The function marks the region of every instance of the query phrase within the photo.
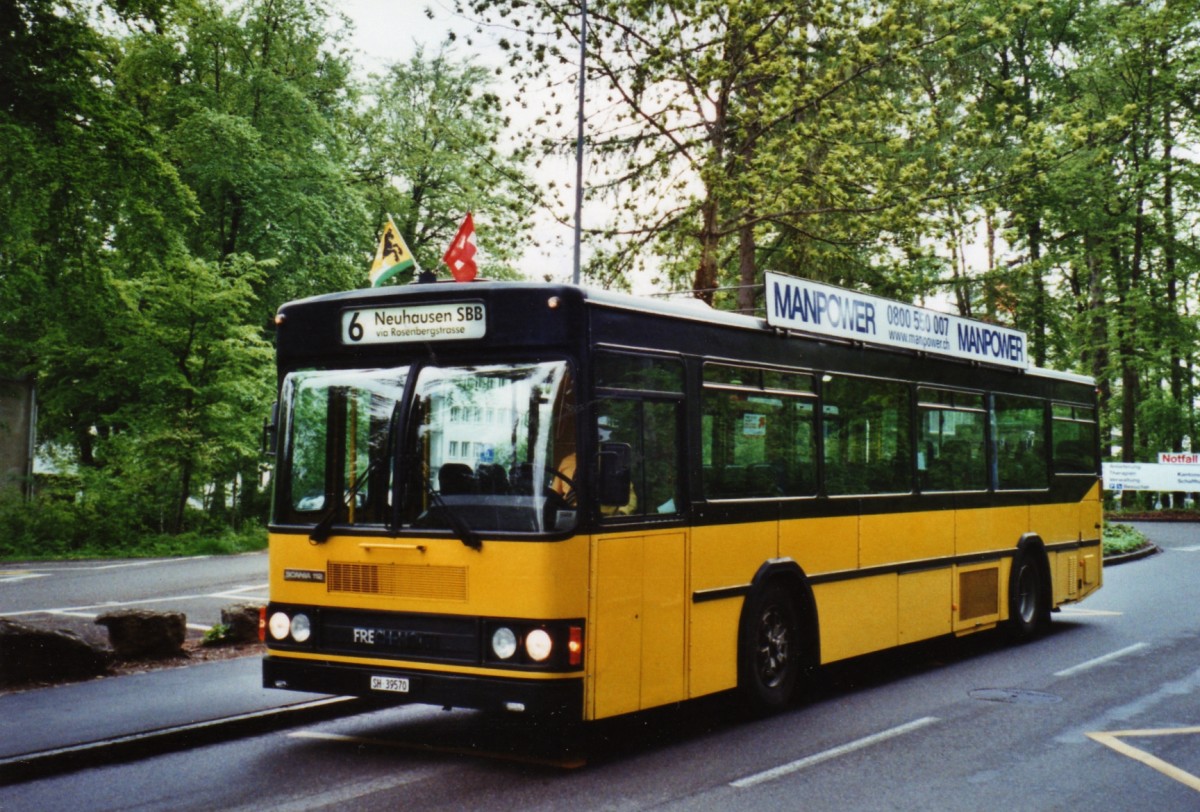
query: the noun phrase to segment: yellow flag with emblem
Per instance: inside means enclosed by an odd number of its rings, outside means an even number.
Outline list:
[[[373,287],[378,287],[398,274],[417,267],[416,261],[390,215],[380,239],[374,260],[369,272],[369,279]]]

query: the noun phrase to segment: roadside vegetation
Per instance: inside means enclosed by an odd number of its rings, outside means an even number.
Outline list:
[[[205,555],[228,555],[265,549],[267,542],[266,528],[259,522],[247,522],[236,528],[223,523],[194,518],[195,527],[176,534],[151,528],[122,512],[106,515],[96,512],[90,502],[84,504],[44,501],[24,505],[18,499],[0,499],[0,526],[6,531],[0,537],[0,561],[21,561],[119,558],[150,558]]]
[[[1149,543],[1146,537],[1140,532],[1128,525],[1116,523],[1106,523],[1103,532],[1103,555],[1108,556],[1117,555],[1132,552],[1139,549]]]

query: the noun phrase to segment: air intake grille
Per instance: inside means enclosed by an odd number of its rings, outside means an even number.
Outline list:
[[[960,610],[959,617],[962,621],[998,614],[998,569],[985,569],[960,573]]]
[[[458,601],[467,601],[467,567],[394,564],[368,564],[341,562],[330,562],[328,567],[327,588],[329,592],[342,592],[412,598]]]

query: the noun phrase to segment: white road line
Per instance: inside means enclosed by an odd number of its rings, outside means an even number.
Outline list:
[[[1200,552],[1200,545],[1192,545],[1188,546],[1175,548],[1168,548],[1176,551],[1189,552]]]
[[[99,616],[100,612],[88,612],[74,611],[57,610],[44,613],[56,616],[69,617],[74,617],[84,619],[94,620]],[[209,630],[212,626],[194,623],[185,623],[186,627],[195,630],[205,632]]]
[[[1087,609],[1071,606],[1066,606],[1060,608],[1061,614],[1085,617],[1093,616],[1098,617],[1116,617],[1123,616],[1123,612],[1109,610]]]
[[[249,591],[262,591],[267,589],[267,583],[233,588],[223,592],[200,594],[182,595],[126,601],[108,601],[98,604],[64,607],[55,607],[7,612],[3,612],[4,616],[12,617],[42,614],[58,614],[87,613],[93,610],[107,611],[118,608],[192,600],[210,599],[219,600],[245,600],[248,596],[242,593]]]
[[[913,721],[786,764],[730,782],[730,786],[737,788],[746,788],[791,774],[809,767],[917,730],[939,721],[938,717],[924,717]]]
[[[13,583],[25,580],[48,577],[48,573],[32,571],[4,571],[0,573],[0,583]]]
[[[1063,670],[1054,673],[1053,676],[1061,678],[1075,675],[1089,669],[1120,658],[1138,651],[1147,647],[1147,643],[1141,642],[1110,653],[1084,662]]]

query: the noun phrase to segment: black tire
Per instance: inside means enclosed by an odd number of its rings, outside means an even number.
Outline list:
[[[756,713],[769,713],[785,707],[791,700],[805,664],[798,614],[793,599],[779,582],[772,582],[748,596],[744,612],[739,655],[739,691],[750,710]]]
[[[1016,642],[1022,642],[1036,637],[1044,628],[1048,619],[1048,597],[1044,587],[1043,566],[1037,556],[1026,551],[1018,551],[1013,561],[1009,584],[1009,617],[1006,630],[1010,638]]]

